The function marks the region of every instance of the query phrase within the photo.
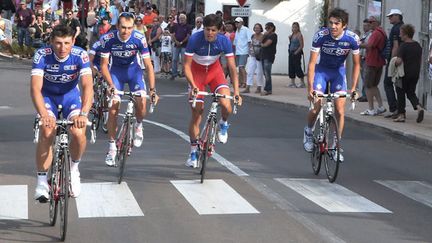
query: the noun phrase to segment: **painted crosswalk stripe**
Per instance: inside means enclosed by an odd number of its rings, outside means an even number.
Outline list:
[[[349,190],[344,187],[334,183],[330,183],[326,180],[308,179],[276,178],[276,180],[288,187],[330,212],[344,212],[351,213],[355,212],[374,213],[390,213],[392,212],[378,205],[356,193]]]
[[[2,185],[0,188],[0,195],[4,195],[0,199],[0,220],[9,220],[28,219],[28,194],[27,185]]]
[[[144,216],[144,215],[128,186],[124,181],[120,184],[106,182],[108,183],[82,183],[81,194],[76,201],[79,218],[115,217],[121,217]]]
[[[419,181],[407,181],[385,180],[374,180],[378,183],[397,192],[425,205],[432,208],[432,185],[425,182]]]
[[[171,182],[175,187],[186,199],[200,215],[225,214],[258,214],[259,212],[247,201],[226,183],[222,180],[205,180],[202,184],[197,180],[172,180]]]

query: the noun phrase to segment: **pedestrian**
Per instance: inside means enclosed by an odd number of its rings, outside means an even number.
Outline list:
[[[115,30],[118,20],[120,14],[124,11],[121,3],[117,0],[116,0],[112,3],[114,4],[110,6],[110,12],[109,16],[111,20],[110,24],[111,26],[111,30]]]
[[[171,78],[169,79],[174,80],[179,74],[178,69],[179,59],[181,63],[183,63],[186,45],[191,34],[191,29],[189,25],[187,23],[187,18],[185,14],[180,14],[178,20],[179,18],[179,22],[173,26],[172,31],[172,39],[174,43],[172,63],[172,67]]]
[[[411,103],[414,109],[418,111],[416,122],[419,123],[423,121],[424,115],[424,108],[420,105],[419,100],[415,93],[420,73],[422,50],[420,44],[412,39],[415,32],[414,27],[410,24],[405,24],[400,27],[400,35],[402,42],[396,56],[397,58],[395,62],[396,66],[403,64],[404,70],[404,75],[402,79],[401,85],[395,85],[396,89],[398,105],[398,116],[392,121],[397,122],[404,122],[406,117],[405,112],[406,103],[405,94]]]
[[[362,96],[357,99],[357,101],[362,102],[367,102],[365,79],[365,72],[366,66],[365,62],[366,54],[366,47],[361,47],[366,45],[372,31],[371,26],[370,26],[368,17],[367,18],[363,20],[363,29],[364,33],[361,35],[360,40],[360,54],[361,60],[360,65],[361,69],[360,70],[360,74],[362,81]]]
[[[37,49],[42,47],[43,45],[44,47],[44,36],[48,33],[46,33],[48,26],[48,24],[43,20],[43,16],[41,15],[36,15],[36,23],[30,26],[35,29],[35,32],[33,36],[32,37],[32,46]]]
[[[203,31],[203,27],[202,22],[203,24],[203,18],[199,16],[200,17],[196,17],[195,22],[195,26],[193,30],[192,28],[192,35],[197,32],[202,31]]]
[[[148,43],[151,48],[151,58],[153,62],[154,70],[156,74],[160,73],[161,69],[160,64],[160,49],[161,45],[160,38],[162,34],[163,30],[160,26],[159,19],[160,18],[156,17],[153,20],[152,28],[150,33],[150,37]]]
[[[262,60],[263,70],[265,78],[265,85],[263,93],[260,95],[272,95],[272,83],[271,72],[273,63],[275,59],[277,42],[278,38],[275,32],[276,28],[273,22],[268,22],[265,26],[266,31],[263,38],[262,45]]]
[[[368,103],[369,108],[366,110],[360,113],[362,115],[373,116],[381,114],[387,110],[384,108],[378,85],[381,78],[383,66],[386,64],[385,59],[381,56],[381,52],[385,46],[386,38],[386,34],[384,30],[380,27],[380,16],[370,16],[368,19],[372,29],[372,33],[366,44],[359,45],[366,48],[366,55],[365,60],[366,66],[365,70],[366,92]],[[378,104],[378,108],[374,110],[374,96],[376,99]]]
[[[161,68],[164,73],[168,74],[170,69],[172,57],[172,41],[170,33],[168,28],[167,27],[164,31],[163,35],[162,35],[160,41],[161,39]]]
[[[291,80],[291,84],[287,87],[296,88],[296,87],[300,88],[305,88],[304,75],[301,65],[301,59],[303,55],[303,51],[304,43],[303,36],[300,30],[299,22],[294,22],[292,25],[292,33],[289,37],[290,42],[289,45],[289,76]],[[297,86],[295,82],[296,75],[300,79],[301,83]]]
[[[29,32],[28,27],[34,24],[35,20],[35,16],[32,10],[28,8],[27,9],[27,4],[25,0],[21,0],[20,5],[15,15],[16,20],[15,21],[17,24],[18,40],[18,44],[20,48],[21,55],[22,59],[26,57],[31,58],[32,54],[31,43],[31,37]]]
[[[247,66],[247,84],[246,89],[241,92],[244,93],[250,93],[250,89],[252,86],[255,73],[256,73],[257,88],[255,93],[262,93],[262,87],[264,84],[264,79],[262,66],[261,55],[261,45],[263,38],[263,28],[260,23],[256,23],[253,28],[254,32],[251,38],[251,42],[249,50],[249,60]]]
[[[9,57],[12,57],[14,54],[14,52],[12,48],[11,44],[6,37],[4,33],[5,27],[5,23],[3,19],[2,20],[0,15],[0,46],[5,49],[7,49],[9,53],[6,53],[0,52],[1,53]]]
[[[251,42],[251,38],[252,34],[248,27],[244,26],[244,21],[240,16],[235,19],[236,32],[233,44],[235,45],[235,50],[236,64],[239,70],[239,88],[246,88],[246,70],[245,68],[249,54],[248,55],[249,50],[249,46]]]
[[[384,82],[384,87],[389,107],[390,114],[383,117],[395,119],[398,116],[397,111],[397,101],[394,86],[391,77],[388,77],[388,65],[391,59],[392,58],[397,55],[397,52],[402,40],[401,41],[400,34],[400,26],[404,25],[403,18],[403,14],[401,10],[397,9],[391,9],[387,16],[390,22],[393,26],[390,31],[387,45],[389,49],[387,57],[387,63]]]

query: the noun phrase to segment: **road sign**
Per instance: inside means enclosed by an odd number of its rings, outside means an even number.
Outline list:
[[[231,10],[231,16],[234,17],[249,17],[251,14],[251,9],[248,7],[243,7],[237,8],[239,7],[233,7]]]
[[[240,7],[242,7],[246,4],[247,0],[237,0],[238,3]]]

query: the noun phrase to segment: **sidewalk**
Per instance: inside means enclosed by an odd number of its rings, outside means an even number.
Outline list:
[[[414,111],[409,101],[407,101],[406,114],[406,121],[403,123],[394,122],[389,118],[384,118],[383,115],[377,116],[363,116],[359,114],[368,108],[367,102],[358,102],[357,101],[355,111],[349,110],[350,102],[347,102],[346,111],[346,117],[349,122],[353,121],[363,125],[380,129],[392,136],[401,139],[407,139],[406,142],[424,147],[428,147],[432,148],[432,115],[431,111],[425,111],[424,119],[422,123],[416,123],[417,111]],[[306,113],[309,106],[306,96],[306,88],[288,88],[287,86],[290,82],[289,76],[275,75],[272,78],[273,94],[268,96],[263,96],[254,93],[255,87],[251,88],[251,93],[241,95],[247,100],[251,100],[260,103],[272,102],[304,109],[305,113]],[[385,100],[384,105],[387,109],[387,104]],[[384,92],[381,92],[381,96],[385,96]],[[389,112],[384,113],[389,115]]]

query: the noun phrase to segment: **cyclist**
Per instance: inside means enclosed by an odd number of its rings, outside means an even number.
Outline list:
[[[191,36],[186,48],[184,68],[186,78],[189,83],[190,101],[195,97],[198,91],[205,91],[206,86],[210,86],[211,92],[216,92],[225,95],[230,95],[230,90],[220,63],[219,58],[221,54],[225,54],[229,69],[233,86],[235,98],[240,106],[242,100],[239,94],[238,79],[232,45],[229,39],[218,32],[222,26],[222,19],[213,13],[204,17],[203,26],[204,24],[204,31],[199,32]],[[185,166],[197,168],[199,127],[201,120],[204,106],[202,97],[198,96],[196,107],[192,107],[192,115],[189,127],[189,131],[191,151],[188,159]],[[218,138],[221,143],[226,143],[228,138],[228,125],[227,121],[229,114],[233,111],[229,99],[221,99],[220,104],[222,108],[222,116],[219,125]]]
[[[328,27],[320,30],[315,34],[312,45],[308,67],[308,100],[314,100],[314,92],[319,93],[326,93],[327,83],[330,82],[330,93],[338,93],[345,94],[347,89],[345,61],[350,51],[352,51],[353,57],[352,82],[352,86],[349,91],[354,97],[360,69],[359,38],[355,33],[347,29],[348,19],[348,13],[344,10],[336,8],[330,12],[328,22]],[[315,100],[314,109],[309,112],[307,118],[307,125],[304,130],[304,141],[303,139],[304,148],[307,152],[311,152],[313,148],[312,128],[321,107],[320,100]],[[339,128],[338,132],[341,139],[344,124],[345,98],[340,98],[335,100],[335,107]],[[343,161],[343,155],[339,154],[340,160]],[[317,63],[318,56],[320,56],[320,61]]]
[[[101,52],[102,47],[100,41],[96,41],[92,46],[89,51],[89,56],[90,64],[93,74],[93,76],[99,76],[100,74],[100,70]]]
[[[117,29],[101,37],[100,40],[102,46],[101,57],[101,72],[103,77],[107,82],[111,89],[123,91],[125,83],[128,83],[130,91],[135,92],[137,91],[144,95],[146,94],[146,87],[143,78],[143,72],[137,61],[142,59],[146,70],[149,81],[150,95],[152,98],[152,102],[156,103],[158,99],[155,87],[155,77],[145,36],[136,30],[134,30],[134,23],[135,17],[132,13],[124,12],[119,15],[119,19],[117,25]],[[115,139],[117,124],[117,116],[119,111],[120,97],[115,95],[113,99],[113,103],[109,111],[108,123],[107,123],[109,139],[109,149],[105,161],[108,166],[115,166],[116,148]],[[146,112],[146,99],[140,97],[136,99],[136,116],[137,120],[134,128],[135,134],[133,143],[135,147],[140,147],[143,140],[143,132],[142,121]],[[108,63],[111,55],[111,68],[108,70]]]
[[[47,181],[47,173],[52,161],[52,145],[55,134],[55,120],[58,115],[57,106],[62,105],[62,110],[63,116],[75,123],[70,130],[72,139],[70,145],[71,157],[72,161],[71,166],[71,196],[78,197],[81,189],[80,180],[80,173],[78,169],[79,164],[86,147],[86,138],[85,134],[88,112],[92,104],[93,92],[92,79],[92,75],[89,62],[89,58],[86,51],[78,47],[74,47],[74,30],[64,25],[59,25],[54,28],[52,32],[49,46],[39,49],[35,54],[33,60],[33,65],[31,73],[31,95],[33,103],[42,122],[40,139],[36,151],[36,160],[38,179],[34,199],[41,201],[46,201],[49,197],[49,189]],[[78,87],[79,80],[81,80],[82,89],[80,98],[80,91]]]

